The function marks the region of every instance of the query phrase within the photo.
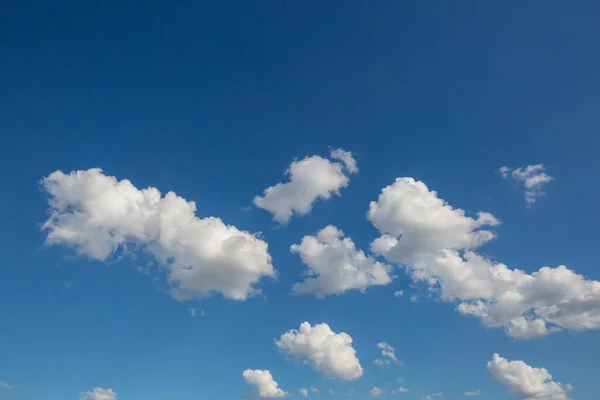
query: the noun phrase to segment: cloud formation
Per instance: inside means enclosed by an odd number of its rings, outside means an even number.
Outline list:
[[[387,391],[375,386],[369,391],[369,395],[373,397],[378,397],[384,395],[386,392]]]
[[[544,267],[532,273],[510,268],[503,264],[489,259],[475,252],[477,248],[494,238],[494,233],[488,229],[500,223],[491,213],[479,212],[475,218],[467,216],[463,210],[453,208],[422,182],[409,178],[398,178],[394,183],[383,189],[377,201],[370,202],[368,217],[382,235],[371,244],[372,251],[384,256],[388,261],[405,267],[407,273],[415,282],[424,283],[444,301],[458,302],[457,309],[460,313],[479,317],[487,327],[503,327],[508,335],[515,338],[527,339],[546,335],[563,329],[580,330],[600,328],[600,282],[587,279],[564,266],[554,268]]]
[[[487,363],[487,369],[493,379],[497,380],[507,387],[513,395],[513,400],[536,400],[540,399],[549,400],[569,400],[565,391],[569,389],[570,385],[563,386],[561,383],[554,382],[551,374],[544,368],[535,368],[528,365],[522,361],[509,361],[494,353],[492,360]]]
[[[363,369],[356,355],[356,351],[352,346],[352,337],[344,332],[336,333],[325,323],[312,326],[307,322],[303,322],[298,330],[292,329],[282,335],[275,343],[278,348],[283,354],[292,356],[311,365],[314,371],[322,373],[327,377],[349,381],[359,379],[363,374]]]
[[[392,362],[398,364],[402,364],[397,358],[395,353],[395,349],[389,344],[385,342],[381,342],[377,344],[377,348],[381,350],[382,355],[383,359],[378,359],[374,360],[374,364],[378,366],[390,365]]]
[[[304,397],[308,397],[308,390],[305,388],[301,388],[299,391],[300,396]]]
[[[544,195],[543,188],[546,184],[551,182],[555,179],[548,175],[543,164],[538,164],[534,165],[531,165],[521,168],[512,169],[505,166],[497,169],[504,179],[510,177],[525,187],[525,199],[528,206],[530,206],[534,204],[538,197]]]
[[[111,389],[96,388],[91,391],[84,394],[81,400],[117,400],[117,394]]]
[[[281,398],[286,397],[290,394],[279,388],[278,383],[273,378],[269,370],[254,370],[248,369],[243,372],[243,379],[250,385],[254,387],[259,398],[263,399],[272,398]]]
[[[66,174],[58,170],[41,181],[42,189],[49,194],[50,218],[42,225],[47,234],[46,243],[53,245],[66,245],[72,247],[80,254],[99,261],[106,260],[119,249],[127,253],[139,248],[150,254],[167,270],[171,294],[179,300],[203,297],[219,292],[227,299],[244,300],[261,292],[256,286],[262,277],[275,277],[276,273],[272,265],[267,243],[258,236],[223,223],[221,219],[214,217],[200,218],[196,216],[196,204],[192,201],[187,201],[170,191],[164,196],[155,188],[138,189],[128,180],[118,180],[112,176],[104,175],[101,169],[93,169],[76,171]]]
[[[289,177],[289,182],[279,183],[264,190],[263,196],[256,196],[253,200],[254,205],[273,214],[273,219],[281,224],[287,224],[293,215],[303,215],[310,212],[317,199],[327,200],[333,195],[339,195],[340,190],[346,187],[349,182],[349,175],[358,172],[358,167],[351,153],[340,149],[330,151],[331,160],[340,160],[341,162],[332,161],[317,155],[309,156],[291,163],[286,172]]]
[[[321,230],[314,236],[304,236],[300,244],[291,245],[291,251],[300,255],[303,262],[308,268],[305,274],[307,278],[304,282],[293,284],[293,292],[298,293],[311,293],[320,298],[334,294],[340,294],[350,290],[359,290],[363,292],[370,286],[389,284],[392,280],[391,272],[393,267],[375,260],[372,256],[366,256],[362,250],[358,250],[350,237],[344,237],[344,233],[334,226],[330,225]]]

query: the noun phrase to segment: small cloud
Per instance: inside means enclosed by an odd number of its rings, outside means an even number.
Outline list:
[[[375,386],[369,391],[369,395],[373,397],[378,397],[383,395],[387,392],[386,391],[380,388]]]
[[[7,388],[7,389],[11,389],[11,386],[6,383],[2,381],[0,381],[0,387]]]
[[[392,391],[392,394],[404,393],[409,392],[409,390],[403,387],[401,387],[397,389]]]
[[[568,383],[565,385],[565,389],[568,391],[574,390],[573,389],[573,388],[572,384]]]
[[[418,296],[414,295],[412,296],[411,297],[410,295],[409,300],[414,303],[417,302],[418,298]]]
[[[436,392],[438,393],[434,393],[429,396],[433,397],[438,397],[443,396],[443,393],[441,392]]]
[[[466,396],[477,396],[481,394],[481,391],[479,389],[476,391],[467,391],[463,394]]]
[[[394,296],[396,297],[400,297],[403,296],[404,292],[403,290],[399,290],[399,291],[394,292]]]
[[[498,168],[497,172],[500,173],[503,178],[507,178],[511,170],[511,169],[505,166]]]
[[[544,185],[553,181],[553,177],[548,175],[543,164],[536,164],[514,169],[506,167],[502,167],[497,170],[506,180],[509,176],[517,182],[522,183],[525,188],[525,198],[528,208],[536,202],[537,198],[545,194],[542,189]]]
[[[201,317],[205,315],[205,314],[204,310],[200,309],[193,308],[189,308],[189,312],[191,317]]]
[[[318,393],[319,391],[319,389],[315,387],[310,387],[310,391],[315,392],[313,393]]]
[[[328,391],[330,394],[334,394],[335,393],[333,389],[329,388]]]
[[[403,378],[399,377],[395,380],[398,382],[403,382],[406,380]]]
[[[300,397],[301,396],[306,398],[307,396],[308,398],[308,390],[305,388],[303,388],[299,390]]]

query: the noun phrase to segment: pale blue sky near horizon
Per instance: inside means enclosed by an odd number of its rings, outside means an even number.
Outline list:
[[[366,399],[374,386],[389,390],[385,397],[416,400],[436,392],[445,393],[440,399],[463,399],[465,391],[481,390],[480,399],[507,399],[508,389],[488,376],[486,365],[494,353],[548,370],[558,382],[573,384],[569,397],[578,400],[595,400],[600,392],[596,354],[600,354],[600,330],[566,331],[530,340],[512,340],[501,328],[487,328],[476,318],[458,314],[453,303],[426,296],[400,269],[393,283],[318,299],[311,295],[291,295],[292,285],[302,279],[303,263],[289,246],[331,224],[339,227],[365,252],[378,233],[366,216],[370,202],[398,177],[415,177],[455,207],[473,215],[478,211],[492,212],[502,223],[492,230],[499,236],[481,248],[483,254],[529,274],[543,266],[565,265],[590,279],[600,280],[597,258],[600,156],[600,50],[599,2],[447,2],[393,1],[215,2],[167,1],[44,2],[33,0],[4,4],[0,13],[0,173],[4,189],[0,201],[0,316],[0,379],[12,388],[0,388],[0,400],[69,400],[97,387],[113,388],[123,400],[237,399],[250,389],[242,377],[243,369],[269,369],[281,388],[293,392],[313,386],[321,390],[309,397],[340,399],[353,387],[355,399]],[[138,188],[154,187],[196,202],[198,217],[216,216],[240,229],[263,234],[279,276],[259,282],[264,294],[242,302],[217,296],[185,303],[168,296],[158,277],[137,272],[146,256],[113,258],[108,263],[89,260],[66,246],[45,246],[41,225],[47,218],[49,196],[40,189],[40,180],[58,169],[65,172],[101,167],[106,175],[129,180]],[[252,206],[252,199],[269,186],[285,181],[284,171],[293,160],[313,155],[327,157],[332,147],[351,151],[360,169],[338,196],[316,202],[311,212],[279,227],[269,213]],[[355,382],[332,380],[278,353],[273,340],[304,322],[328,324],[335,331],[350,334],[365,374]],[[541,163],[554,179],[532,207],[526,207],[522,186],[497,174],[499,166],[520,167]],[[392,344],[404,366],[375,367],[381,340]],[[205,310],[205,316],[190,318],[189,307]],[[411,392],[390,395],[401,385]]]

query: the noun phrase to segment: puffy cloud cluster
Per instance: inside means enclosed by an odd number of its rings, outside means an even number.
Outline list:
[[[216,292],[229,299],[242,300],[261,292],[256,285],[262,277],[275,277],[275,271],[272,265],[267,243],[255,235],[226,224],[216,217],[200,218],[196,216],[196,205],[170,192],[164,196],[155,188],[138,189],[128,180],[118,180],[112,176],[104,175],[101,169],[96,168],[67,174],[57,170],[41,181],[42,188],[49,194],[50,217],[42,227],[47,233],[47,243],[67,245],[75,248],[79,254],[98,260],[105,260],[119,248],[125,250],[140,248],[153,255],[168,271],[168,279],[173,297],[182,300],[206,296]]]
[[[514,396],[514,400],[535,400],[539,399],[550,400],[568,400],[566,392],[571,386],[552,381],[552,375],[544,368],[535,368],[528,365],[522,361],[509,361],[495,353],[492,360],[487,363],[487,368],[492,378],[504,384]]]
[[[289,182],[279,183],[264,190],[263,196],[256,196],[253,201],[256,206],[273,214],[273,219],[281,224],[287,224],[294,214],[303,215],[311,211],[314,204],[318,199],[328,199],[333,195],[338,195],[340,190],[346,187],[349,182],[349,175],[358,172],[357,164],[351,153],[340,149],[330,151],[330,156],[332,160],[316,155],[306,157],[298,161],[292,162],[285,174],[289,176]]]
[[[111,389],[96,388],[91,391],[84,394],[81,400],[117,400],[117,394]]]
[[[281,389],[268,370],[254,370],[248,369],[243,372],[243,377],[246,382],[254,387],[257,393],[259,398],[263,399],[272,398],[281,398],[286,397],[290,394]]]
[[[359,290],[364,292],[369,286],[389,284],[392,280],[391,272],[393,267],[375,260],[372,256],[366,256],[362,250],[358,250],[350,237],[344,237],[344,233],[334,226],[330,225],[321,230],[314,236],[305,236],[299,244],[291,245],[291,251],[299,254],[303,262],[308,268],[306,272],[308,278],[304,281],[293,286],[293,292],[298,293],[313,293],[322,298],[328,295],[344,293],[349,290]]]
[[[476,218],[468,217],[463,210],[454,208],[440,198],[423,183],[412,178],[398,178],[394,183],[383,189],[377,201],[370,202],[368,217],[382,235],[371,244],[372,251],[384,256],[390,262],[403,265],[414,281],[427,283],[444,301],[459,301],[457,308],[462,314],[478,316],[487,327],[504,327],[508,335],[517,338],[531,338],[545,335],[562,329],[581,330],[600,328],[600,282],[587,279],[564,266],[554,268],[544,267],[533,273],[528,273],[491,260],[474,251],[496,236],[487,227],[494,227],[500,222],[490,213],[478,212]]]
[[[505,178],[511,177],[516,181],[523,184],[525,188],[525,199],[528,206],[530,206],[534,204],[538,197],[544,195],[543,186],[555,179],[548,175],[543,164],[537,164],[535,165],[529,165],[523,168],[512,169],[505,166],[498,169],[498,172]]]
[[[389,344],[385,342],[381,342],[377,344],[377,348],[381,350],[383,359],[378,359],[374,360],[374,364],[379,366],[388,365],[393,362],[398,364],[402,363],[396,358],[395,349]]]
[[[344,332],[336,333],[325,323],[312,326],[307,322],[303,322],[298,330],[292,329],[282,335],[275,343],[281,352],[294,357],[312,366],[314,371],[323,373],[327,377],[340,379],[349,381],[359,379],[363,374],[363,369],[357,357],[356,352],[352,345],[352,337]]]

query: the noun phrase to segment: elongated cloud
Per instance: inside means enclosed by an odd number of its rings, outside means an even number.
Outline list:
[[[273,378],[269,370],[254,370],[248,369],[243,372],[243,377],[246,382],[254,387],[257,393],[259,398],[263,399],[272,398],[281,398],[286,397],[290,394],[279,388],[278,383]]]
[[[291,245],[291,251],[300,255],[302,260],[308,267],[306,274],[308,278],[303,282],[294,284],[293,289],[294,293],[311,293],[321,298],[334,294],[340,294],[350,290],[359,290],[363,292],[370,286],[389,284],[392,280],[391,272],[393,267],[375,260],[372,256],[366,256],[362,250],[357,250],[354,243],[350,237],[344,237],[344,233],[336,227],[329,225],[321,230],[314,236],[305,236],[299,244]]]
[[[457,310],[463,314],[479,317],[487,327],[503,327],[508,335],[515,338],[527,339],[545,335],[562,329],[583,330],[600,328],[600,282],[587,279],[564,266],[554,268],[544,267],[532,273],[514,269],[480,255],[475,250],[496,236],[490,229],[500,222],[492,215],[484,212],[478,212],[475,218],[467,216],[463,210],[453,208],[422,182],[409,178],[398,178],[394,183],[383,189],[377,201],[371,202],[368,217],[382,235],[371,244],[372,251],[382,255],[390,262],[403,266],[414,281],[425,283],[444,300],[458,303]]]
[[[566,390],[570,385],[564,386],[560,383],[553,381],[552,375],[544,368],[538,368],[532,367],[521,361],[509,361],[495,353],[492,360],[487,363],[487,368],[493,379],[497,380],[507,387],[513,395],[513,400],[568,400]]]
[[[81,400],[117,400],[117,394],[111,389],[96,388],[91,391],[84,394]]]
[[[217,217],[200,218],[196,216],[196,204],[169,192],[163,197],[157,188],[138,189],[128,180],[118,180],[112,176],[104,175],[101,169],[95,168],[83,171],[76,171],[66,174],[58,170],[41,181],[42,189],[49,194],[50,216],[42,227],[47,233],[46,243],[53,245],[64,245],[74,248],[79,254],[101,261],[106,260],[120,248],[127,253],[135,249],[141,249],[152,255],[167,270],[171,293],[176,299],[183,300],[218,293],[229,299],[242,300],[261,292],[256,286],[262,277],[275,277],[275,271],[272,265],[267,243],[256,235],[225,224]]]
[[[283,334],[275,343],[283,354],[290,355],[311,365],[314,371],[323,373],[327,377],[340,379],[349,381],[359,379],[363,374],[363,369],[356,356],[356,352],[352,345],[352,337],[344,332],[336,333],[325,323],[312,326],[307,322],[303,322],[298,330],[293,329]]]
[[[281,224],[287,224],[293,215],[303,215],[310,212],[317,199],[327,200],[333,195],[339,195],[340,190],[346,187],[349,182],[349,175],[358,172],[357,164],[351,153],[340,149],[332,151],[330,157],[334,160],[338,160],[342,162],[335,162],[317,155],[306,157],[301,160],[292,162],[286,172],[289,177],[289,182],[279,183],[264,190],[263,196],[257,196],[253,199],[254,205],[273,214],[273,219]]]
[[[504,178],[510,177],[514,180],[522,184],[525,188],[525,199],[528,206],[532,205],[536,202],[537,198],[545,194],[543,191],[543,186],[553,181],[555,179],[548,175],[545,168],[542,164],[538,164],[534,165],[529,165],[525,167],[513,169],[506,167],[502,167],[497,170]]]

